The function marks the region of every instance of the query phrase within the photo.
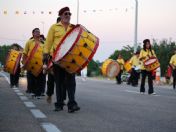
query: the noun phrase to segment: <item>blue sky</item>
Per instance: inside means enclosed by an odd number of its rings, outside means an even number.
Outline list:
[[[79,17],[79,23],[84,26],[93,33],[100,38],[100,45],[94,59],[102,61],[109,57],[109,55],[113,53],[115,49],[120,49],[124,46],[128,44],[133,46],[134,34],[134,14],[135,0],[91,0],[86,1],[84,0],[79,0],[80,4]],[[10,44],[14,42],[17,42],[24,46],[27,40],[31,35],[32,28],[39,27],[42,33],[46,36],[49,28],[56,20],[57,16],[57,12],[61,7],[65,6],[69,6],[73,15],[71,22],[76,25],[77,19],[77,0],[0,0],[0,18],[1,22],[0,27],[0,44]],[[148,38],[150,39],[155,38],[159,40],[172,38],[172,40],[176,41],[176,10],[175,6],[176,4],[176,0],[138,0],[139,2],[138,34],[138,42],[141,43],[143,39]],[[4,10],[8,11],[7,15],[2,14]],[[19,15],[15,15],[15,11],[19,11]],[[48,14],[49,11],[53,11],[51,15]],[[35,10],[35,15],[31,13]],[[44,11],[44,14],[41,14],[41,11]],[[28,12],[24,15],[24,11]]]

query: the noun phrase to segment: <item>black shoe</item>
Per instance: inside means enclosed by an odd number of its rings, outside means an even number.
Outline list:
[[[45,96],[44,92],[43,94],[42,92],[41,96]]]
[[[80,109],[80,107],[76,105],[75,104],[72,108],[76,111],[79,111]]]
[[[73,106],[69,108],[68,109],[68,113],[72,113],[76,111],[79,111],[80,109],[80,107],[76,105]]]
[[[55,107],[54,111],[62,111],[63,109],[63,107]]]

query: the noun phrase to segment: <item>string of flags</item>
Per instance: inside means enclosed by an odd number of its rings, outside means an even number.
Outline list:
[[[13,14],[17,15],[24,14],[24,15],[31,14],[35,15],[36,14],[46,14],[51,15],[59,12],[51,11],[17,11],[19,10],[13,11],[3,10],[0,14],[8,15],[9,14]],[[111,8],[109,9],[99,9],[87,10],[83,10],[79,12],[88,13],[103,12],[120,11],[119,10],[118,8]],[[122,9],[122,11],[127,12],[128,12],[128,11],[133,9],[133,7],[129,8],[126,8]]]

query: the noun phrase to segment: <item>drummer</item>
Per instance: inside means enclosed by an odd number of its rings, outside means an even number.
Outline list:
[[[17,67],[17,70],[15,74],[10,74],[10,86],[11,88],[16,87],[20,86],[19,85],[19,82],[20,70],[21,72],[20,67],[20,62]],[[18,44],[12,44],[11,49],[18,51],[22,50],[21,49],[21,45],[20,47]]]
[[[121,82],[121,76],[123,72],[124,67],[124,63],[125,63],[123,58],[122,57],[121,53],[120,55],[119,53],[117,60],[117,61],[120,66],[120,71],[118,75],[116,77],[117,84],[121,84],[122,80]]]
[[[140,68],[139,69],[140,65],[139,55],[140,51],[137,51],[131,58],[129,62],[132,66],[131,72],[130,81],[132,84],[132,86],[136,87],[138,85],[138,81],[140,73],[139,74]]]
[[[66,88],[68,93],[68,96],[69,100],[67,104],[69,113],[72,113],[76,111],[80,110],[80,108],[75,100],[75,95],[76,85],[75,74],[71,74],[66,71],[66,70],[55,64],[53,64],[53,68],[56,85],[56,100],[57,100],[55,104],[55,111],[59,111],[63,110],[63,104],[64,106],[63,99],[63,95],[62,88],[64,85],[65,80],[66,82],[66,86],[63,88]],[[61,40],[74,26],[75,25],[70,24],[71,14],[69,7],[65,7],[59,10],[59,15],[61,19],[62,20],[58,23],[52,25],[49,30],[47,37],[46,42],[44,46],[44,58],[49,58],[46,56],[50,55],[52,56],[58,45]]]
[[[176,48],[174,51],[174,56],[173,54],[170,60],[170,62],[169,62],[172,67],[173,71],[172,69],[173,81],[173,88],[175,91],[176,79]]]
[[[44,87],[44,81],[43,83],[44,78],[44,74],[42,72],[36,77],[30,72],[32,71],[27,71],[27,82],[28,90],[30,90],[29,92],[33,95],[38,99],[40,99],[41,98],[42,90]],[[36,44],[39,43],[42,48],[43,46],[43,42],[39,39],[41,39],[40,36],[40,32],[39,28],[34,28],[32,32],[33,36],[30,40],[28,40],[25,46],[25,48],[23,54],[23,63],[25,62],[27,58],[31,53]]]
[[[140,52],[139,59],[140,59],[142,63],[141,64],[141,72],[142,76],[140,89],[140,93],[143,94],[145,93],[145,80],[148,75],[148,86],[149,84],[148,94],[153,95],[157,94],[154,91],[153,84],[152,75],[152,71],[147,71],[144,66],[144,64],[143,64],[145,60],[149,59],[151,57],[156,57],[154,50],[153,51],[150,43],[150,40],[149,39],[145,39],[143,42],[143,48]]]

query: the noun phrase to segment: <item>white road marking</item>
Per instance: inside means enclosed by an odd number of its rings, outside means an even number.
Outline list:
[[[42,128],[47,132],[61,132],[54,124],[50,123],[41,123]]]
[[[25,96],[19,96],[22,101],[25,101],[29,99]]]
[[[17,93],[21,91],[17,89],[15,89],[15,90],[13,91]]]
[[[11,89],[18,90],[18,88],[16,87]]]
[[[140,94],[140,92],[129,90],[124,90],[127,92],[131,93],[135,93]]]
[[[33,109],[29,110],[31,111],[35,118],[46,118],[46,115],[38,109]]]
[[[23,103],[27,106],[26,107],[32,108],[37,107],[31,102],[25,102]]]
[[[20,96],[25,95],[23,93],[19,92],[15,93]]]
[[[6,81],[10,84],[9,78],[4,74],[5,73],[0,72],[1,75],[5,77]]]

